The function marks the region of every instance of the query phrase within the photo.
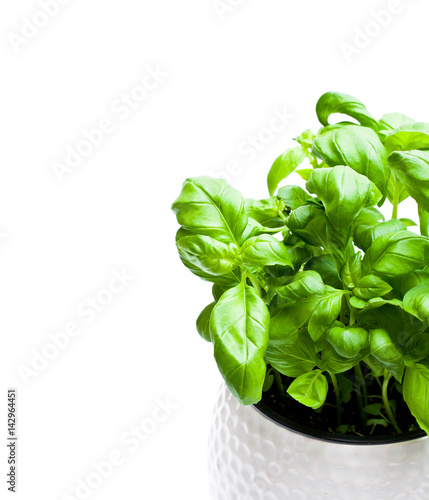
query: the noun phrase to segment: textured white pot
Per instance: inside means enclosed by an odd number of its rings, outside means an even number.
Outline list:
[[[299,433],[273,421],[252,406],[245,407],[238,404],[226,387],[222,387],[217,400],[209,442],[209,472],[212,500],[429,500],[429,437],[422,437],[386,444],[350,444],[328,441]]]

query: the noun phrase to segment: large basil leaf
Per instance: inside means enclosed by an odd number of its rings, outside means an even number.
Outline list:
[[[425,321],[429,319],[429,284],[423,284],[410,289],[405,295],[403,301],[405,311],[417,317],[421,321]]]
[[[267,307],[252,287],[242,283],[224,293],[212,312],[210,320],[210,327],[211,337],[214,344],[214,353],[217,364],[227,386],[235,397],[244,405],[254,404],[261,399],[266,370],[264,358],[265,351],[268,344],[268,334],[270,317]]]
[[[285,245],[274,237],[268,234],[251,238],[245,242],[241,249],[241,256],[243,264],[250,270],[259,270],[266,266],[277,265],[293,267],[293,265],[287,249]]]
[[[277,342],[270,342],[266,352],[266,360],[278,371],[284,375],[290,377],[297,377],[311,370],[316,366],[318,358],[317,358],[313,342],[306,332],[301,332],[293,345]]]
[[[369,339],[371,354],[400,382],[402,382],[405,364],[402,355],[397,349],[387,331],[383,329],[375,329],[370,331],[370,335]]]
[[[368,332],[364,329],[357,326],[345,327],[335,326],[328,331],[327,340],[333,346],[337,353],[346,358],[355,358],[368,344]]]
[[[326,287],[320,275],[314,271],[301,271],[290,279],[289,283],[276,289],[278,297],[277,303],[279,307],[285,307],[293,304],[297,301],[315,294],[318,295],[323,295],[326,291]]]
[[[405,373],[403,388],[403,392],[404,398],[411,412],[414,416],[422,429],[429,434],[429,368],[421,364],[417,364],[414,366],[408,366]]]
[[[384,222],[379,223],[373,226],[369,226],[361,225],[356,226],[354,236],[354,241],[357,246],[366,252],[368,249],[376,239],[384,234],[390,233],[394,231],[402,231],[407,230],[406,224],[401,221],[397,219],[391,219],[391,220]]]
[[[181,193],[171,207],[174,212],[180,225],[185,229],[195,234],[209,236],[222,242],[240,244],[243,233],[246,228],[248,220],[242,195],[223,180],[206,177],[198,177],[185,180]]]
[[[429,148],[429,123],[416,122],[402,125],[388,135],[385,140],[385,146],[388,153],[395,151],[404,151],[425,149]]]
[[[378,124],[377,122],[368,111],[362,102],[352,96],[346,94],[335,92],[327,92],[320,98],[316,106],[316,113],[321,124],[325,126],[329,125],[329,116],[334,113],[338,113],[347,115],[357,120],[360,124],[378,131]]]
[[[379,127],[379,133],[380,137],[384,140],[390,133],[403,125],[412,123],[412,122],[416,121],[406,115],[399,113],[389,113],[382,116],[382,118],[378,121]]]
[[[280,182],[288,176],[302,163],[307,156],[305,150],[301,145],[300,145],[292,149],[287,150],[275,160],[269,172],[267,180],[270,196],[273,196]]]
[[[381,194],[377,187],[366,177],[357,173],[349,167],[345,166],[338,166],[330,168],[321,168],[313,171],[309,180],[306,185],[308,191],[316,194],[318,198],[322,201],[325,207],[327,216],[332,225],[337,229],[343,228],[351,225],[363,207],[375,205],[381,199]]]
[[[321,370],[313,370],[301,375],[292,382],[287,391],[289,395],[299,402],[306,406],[316,409],[320,408],[324,403],[326,399],[328,390],[328,383],[326,378],[323,374]]]
[[[398,232],[394,231],[383,235],[377,238],[368,249],[363,259],[363,266],[364,274],[375,274],[384,277],[394,277],[404,275],[429,265],[429,239],[408,231],[402,231]]]
[[[403,184],[411,195],[425,210],[429,211],[429,152],[421,151],[407,151],[405,152],[393,152],[388,159],[391,167],[395,174]]]
[[[387,283],[383,280],[377,276],[371,275],[367,275],[358,280],[354,289],[353,288],[353,293],[358,297],[362,299],[371,299],[377,297],[381,297],[385,295],[391,291],[392,287]]]
[[[348,166],[358,173],[364,175],[376,185],[384,197],[379,203],[382,204],[387,192],[388,184],[391,172],[388,166],[387,155],[385,149],[378,136],[374,131],[366,127],[350,125],[337,128],[329,132],[319,135],[314,141],[312,151],[316,156],[326,162],[327,165],[331,167],[342,165]]]
[[[274,340],[283,340],[294,339],[296,332],[305,325],[308,324],[308,330],[313,341],[318,341],[334,322],[337,320],[341,310],[343,295],[348,292],[341,290],[337,290],[327,286],[325,295],[312,295],[280,310],[272,319],[270,329],[270,338]]]
[[[227,274],[234,270],[238,265],[238,258],[239,250],[237,246],[231,243],[227,245],[208,236],[201,236],[194,235],[182,237],[176,244],[182,261],[185,265],[190,264],[191,269],[199,268],[203,272],[214,276],[218,276]]]
[[[198,317],[196,322],[197,330],[201,337],[206,341],[211,342],[210,327],[210,320],[211,314],[216,303],[212,301],[212,303],[205,307]]]

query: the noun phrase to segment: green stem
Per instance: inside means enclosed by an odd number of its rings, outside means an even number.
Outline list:
[[[258,281],[252,273],[248,272],[247,271],[247,276],[250,280],[253,286],[256,290],[259,296],[262,296],[261,289],[260,285]]]
[[[285,393],[285,390],[282,382],[280,373],[276,370],[277,369],[272,368],[275,379],[281,396],[284,397]]]
[[[319,168],[319,165],[315,156],[309,152],[307,155],[308,158],[313,168]]]
[[[394,191],[393,204],[392,219],[397,219],[398,217],[398,210],[399,200],[400,190],[399,181],[395,179]]]
[[[340,392],[338,383],[335,374],[329,372],[333,385],[336,398],[337,408],[337,414],[338,426],[341,426],[342,420],[342,413]]]
[[[368,393],[367,388],[365,381],[365,377],[364,376],[361,368],[360,363],[359,364],[355,366],[355,368],[359,376],[362,381],[362,387],[363,391],[364,401],[365,406],[367,406],[369,401]]]
[[[340,315],[340,321],[344,324],[346,324],[346,311],[345,309],[346,299],[344,295],[342,298],[341,310]]]
[[[399,435],[401,432],[400,428],[399,428],[390,405],[388,397],[388,387],[391,375],[385,368],[384,373],[384,380],[382,389],[382,393],[384,405],[389,418],[390,422],[394,428]]]
[[[361,369],[360,364],[357,364],[354,368],[356,378],[359,382],[358,385],[359,391],[357,392],[358,398],[358,403],[360,412],[364,427],[365,429],[367,426],[367,415],[363,409],[368,405],[368,394],[364,376]],[[362,394],[363,392],[363,401],[362,398]],[[362,393],[361,392],[362,389]]]

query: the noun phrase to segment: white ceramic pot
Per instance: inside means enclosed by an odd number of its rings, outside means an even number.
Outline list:
[[[209,472],[212,500],[429,500],[429,437],[414,433],[405,440],[393,442],[375,441],[371,444],[364,442],[350,444],[307,435],[274,421],[279,419],[266,408],[239,405],[226,387],[222,387],[217,400],[209,442]]]

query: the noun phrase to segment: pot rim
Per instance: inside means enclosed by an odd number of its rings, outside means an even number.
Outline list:
[[[260,402],[252,405],[257,412],[275,424],[306,437],[332,443],[354,445],[364,445],[368,446],[377,445],[388,445],[412,441],[420,439],[428,438],[427,434],[421,429],[405,432],[400,435],[364,437],[352,435],[341,435],[317,430],[292,421],[272,409],[261,400]]]

